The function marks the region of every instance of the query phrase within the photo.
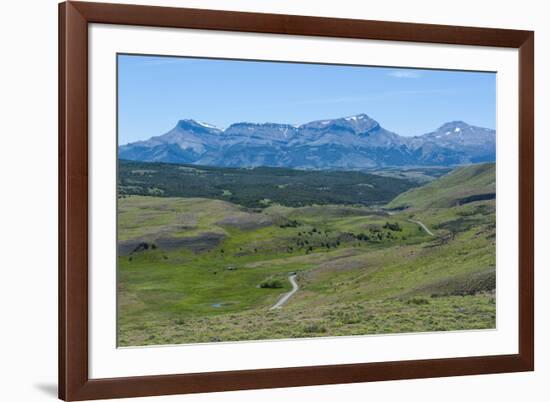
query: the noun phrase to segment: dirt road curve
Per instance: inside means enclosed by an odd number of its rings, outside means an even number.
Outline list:
[[[435,236],[435,234],[430,231],[426,226],[425,224],[420,221],[417,221],[410,219],[407,220],[418,225],[428,234],[431,236]]]
[[[291,296],[299,290],[299,287],[295,279],[296,279],[296,274],[292,274],[288,278],[292,286],[292,290],[289,292],[283,295],[270,309],[270,310],[277,309],[281,308],[290,298]]]

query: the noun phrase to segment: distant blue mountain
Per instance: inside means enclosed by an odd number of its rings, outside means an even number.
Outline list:
[[[496,134],[494,130],[469,125],[461,121],[448,122],[433,132],[414,137],[404,137],[384,129],[379,123],[365,114],[341,118],[315,121],[298,126],[271,123],[257,124],[244,122],[233,124],[224,130],[193,120],[182,120],[168,133],[119,147],[119,158],[127,160],[165,162],[229,167],[250,167],[265,166],[307,169],[339,169],[356,170],[377,167],[400,166],[445,166],[494,161],[496,152]]]

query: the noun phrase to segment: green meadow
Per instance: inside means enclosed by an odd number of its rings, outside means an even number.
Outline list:
[[[481,329],[495,328],[495,164],[472,165],[449,171],[408,170],[403,177],[396,171],[367,174],[344,172],[327,174],[271,169],[260,170],[265,192],[257,193],[256,177],[252,171],[151,164],[147,167],[123,163],[118,202],[118,346],[192,343],[327,336]],[[279,299],[292,290],[290,277],[294,277],[299,289],[279,308],[272,309]],[[336,197],[341,182],[348,183]],[[192,196],[185,197],[186,184]]]

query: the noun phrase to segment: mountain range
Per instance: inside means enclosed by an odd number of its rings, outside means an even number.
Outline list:
[[[220,129],[212,125],[189,119],[179,121],[173,129],[162,135],[153,137],[145,141],[139,141],[119,146],[119,159],[149,162],[162,162],[229,167],[254,167],[263,166],[305,169],[322,169],[357,170],[380,167],[399,166],[448,166],[495,161],[496,151],[496,130],[473,126],[461,121],[445,123],[435,131],[414,137],[401,136],[385,129],[376,121],[364,113],[342,118],[314,121],[297,126],[288,124],[266,123],[261,124],[244,122],[232,124],[227,129]]]

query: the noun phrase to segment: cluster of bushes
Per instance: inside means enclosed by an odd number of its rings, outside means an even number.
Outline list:
[[[277,279],[266,279],[260,283],[260,288],[265,288],[272,289],[283,288],[283,285],[281,281]]]
[[[332,248],[336,248],[340,246],[341,242],[337,239],[330,239],[328,236],[328,231],[324,230],[325,237],[324,241],[318,237],[314,237],[308,240],[307,237],[309,236],[311,237],[316,235],[323,236],[323,230],[313,227],[310,231],[297,232],[298,238],[295,239],[296,249],[305,248],[307,254],[313,251],[314,247],[319,247],[328,249]],[[295,250],[291,245],[287,246],[287,251],[291,252]],[[351,233],[350,233],[351,237],[355,236]]]
[[[296,245],[300,246],[301,247],[305,247],[303,246],[309,245],[309,240],[303,240],[299,239],[296,241]]]
[[[390,239],[395,239],[395,236],[390,232],[386,232],[382,231],[379,227],[374,227],[369,229],[370,234],[366,234],[362,232],[358,234],[352,234],[356,239],[362,241],[381,241],[385,238]],[[398,231],[402,230],[400,226],[396,224],[399,228]],[[396,231],[395,227],[394,225],[394,229],[389,229]],[[387,228],[386,226],[383,227]]]
[[[279,225],[280,228],[293,228],[297,227],[301,225],[298,221],[294,220],[291,220],[289,221]]]
[[[132,254],[144,251],[151,249],[153,250],[157,248],[157,245],[154,243],[150,244],[146,242],[140,242],[133,250],[130,254]]]
[[[400,226],[398,222],[392,223],[388,222],[387,221],[383,227],[383,228],[388,229],[392,231],[402,231],[402,227]]]

